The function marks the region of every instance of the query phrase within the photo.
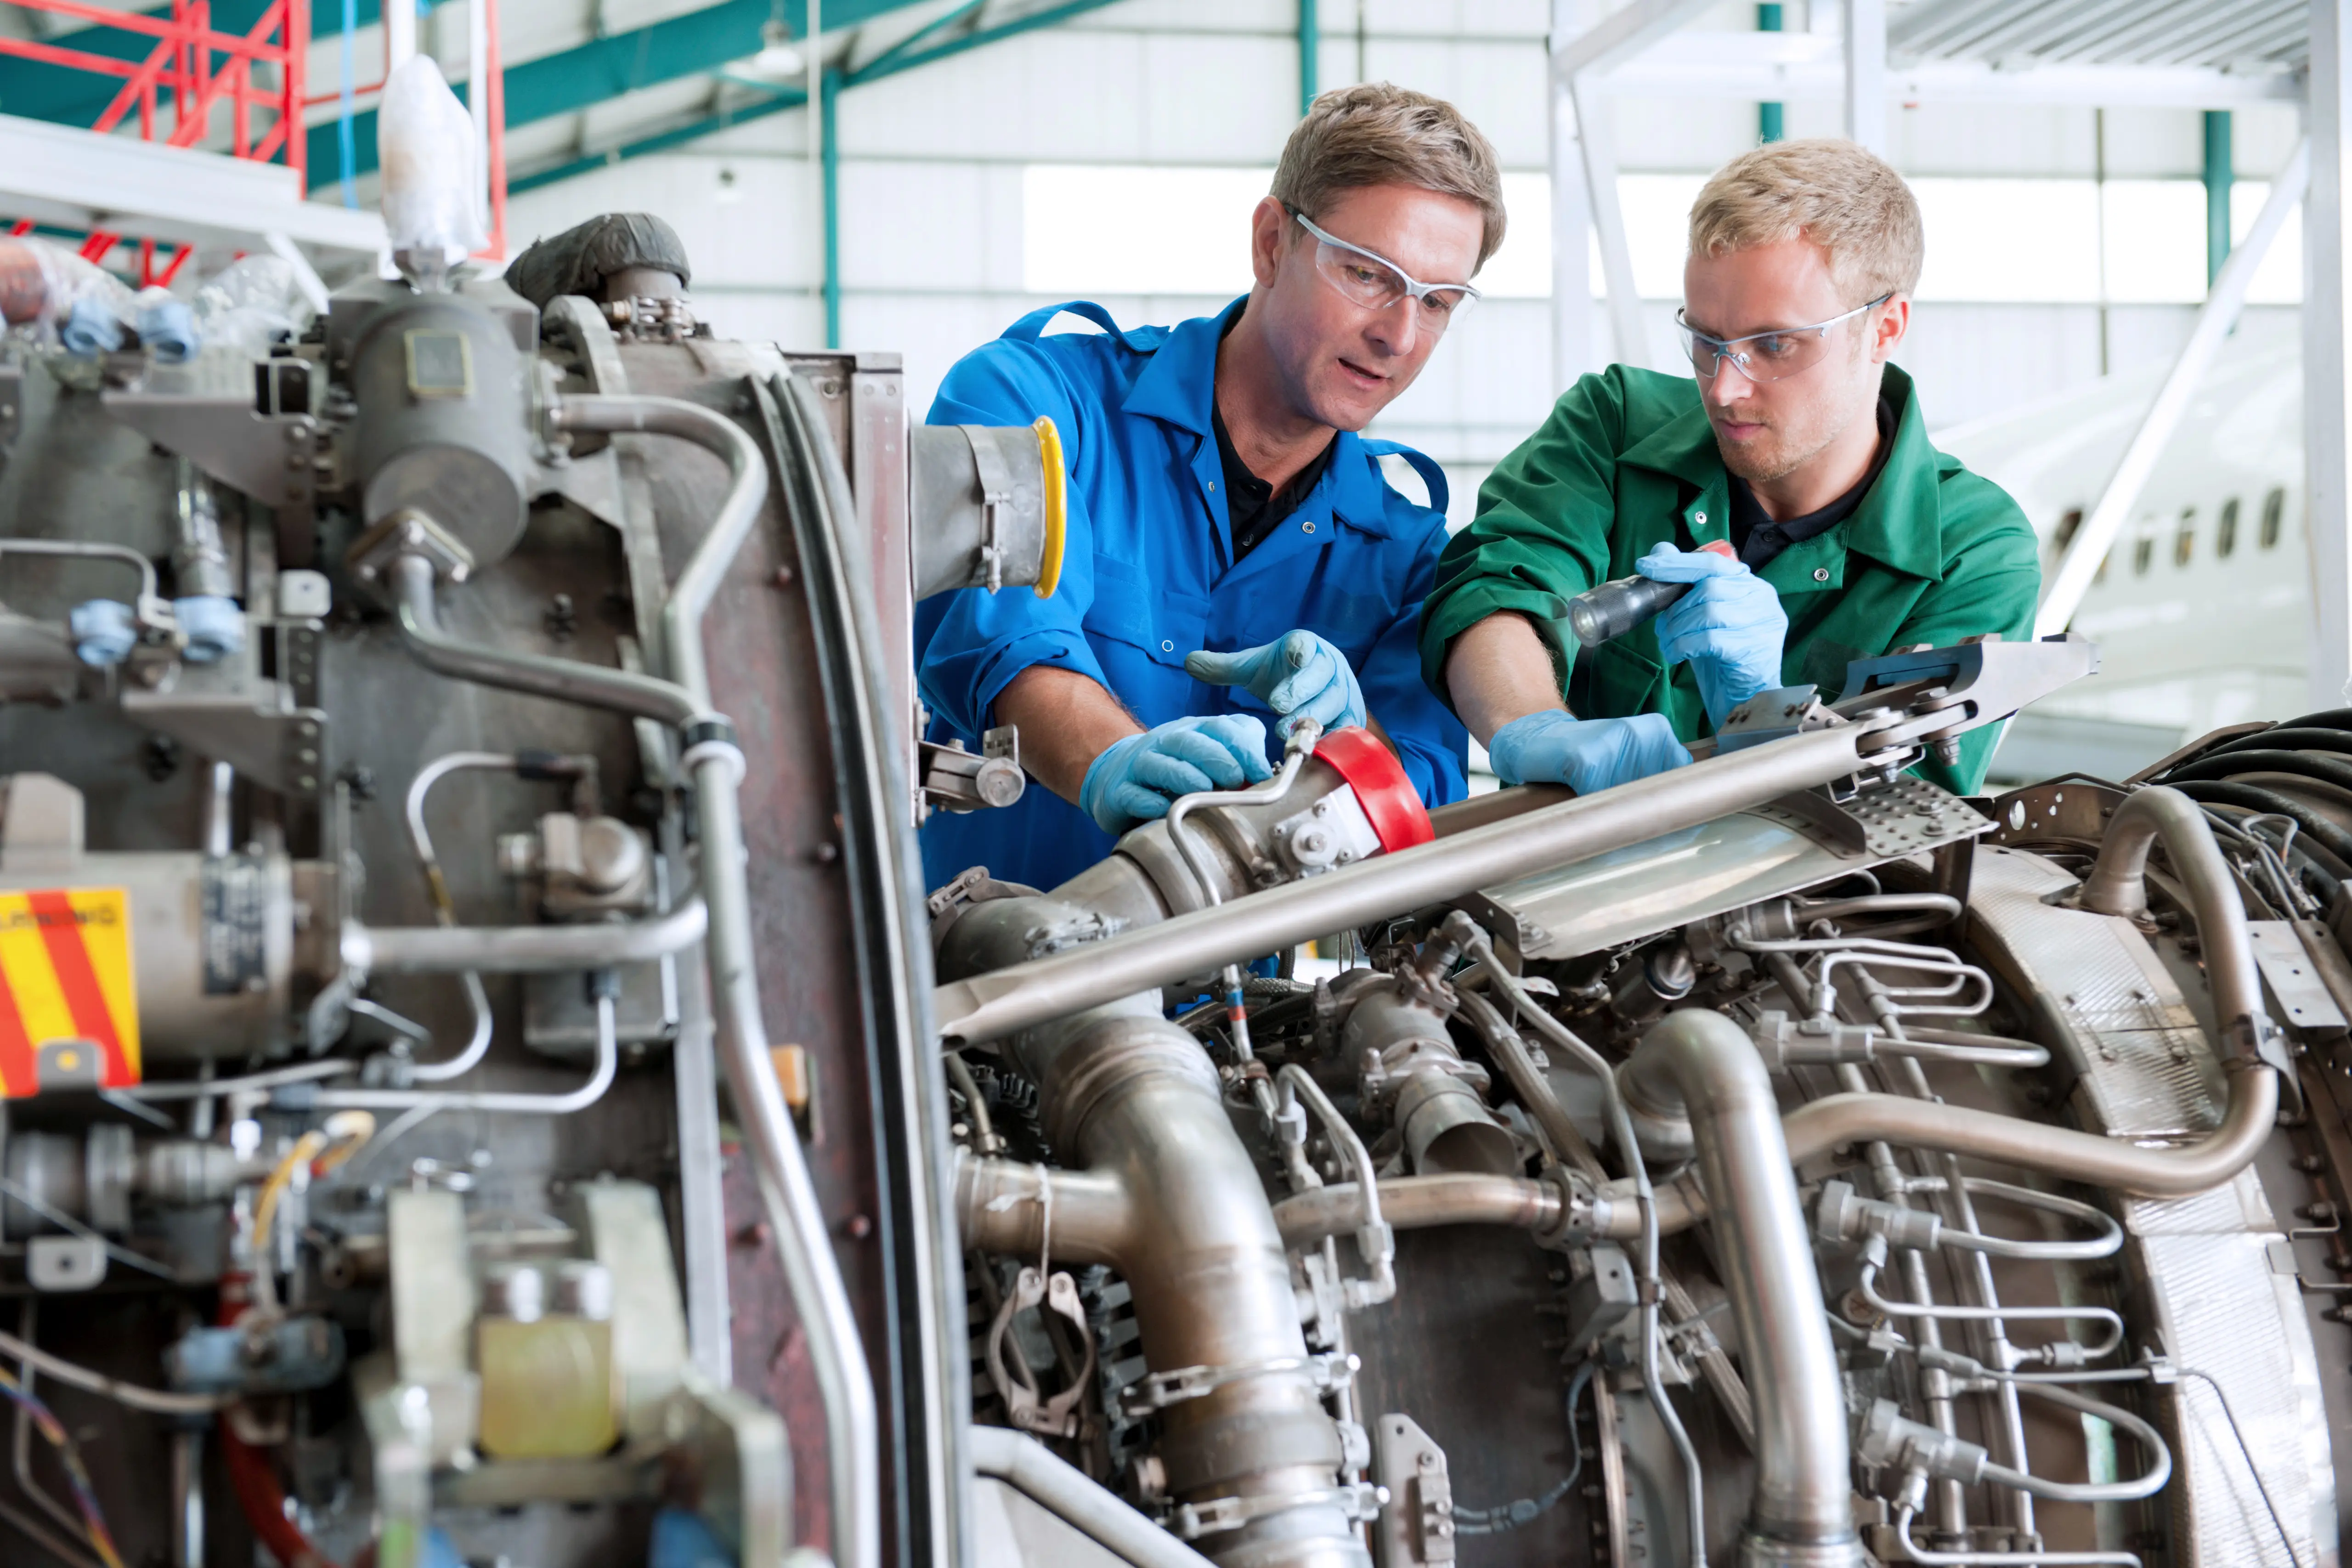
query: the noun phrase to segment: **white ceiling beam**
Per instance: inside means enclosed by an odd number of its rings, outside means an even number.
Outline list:
[[[88,130],[0,114],[0,212],[86,232],[103,230],[131,237],[257,248],[272,235],[324,249],[375,255],[385,246],[385,232],[379,214],[305,200],[296,173],[287,167],[118,136],[96,136]]]
[[[1554,44],[1550,58],[1555,79],[1567,79],[1590,72],[1608,72],[1636,58],[1709,8],[1713,0],[1634,0],[1585,32]]]
[[[2294,69],[2226,70],[2200,67],[2052,65],[2006,68],[1972,61],[1930,60],[1888,66],[1884,80],[1888,101],[2214,109],[2301,100],[2302,80]],[[1806,33],[1691,32],[1669,37],[1599,80],[1607,93],[1629,97],[1715,97],[1781,101],[1838,101],[1846,90],[1843,42],[1838,37]]]
[[[2309,705],[2314,710],[2340,707],[2352,677],[2352,402],[2345,380],[2352,372],[2352,300],[2347,300],[2347,258],[2352,258],[2352,204],[2346,199],[2352,162],[2352,0],[2314,0],[2310,6],[2310,103],[2305,119],[2310,147],[2310,185],[2305,209],[2305,292],[2299,321],[2304,375],[2305,484],[2305,506],[2313,582],[2312,642],[2306,664]]]

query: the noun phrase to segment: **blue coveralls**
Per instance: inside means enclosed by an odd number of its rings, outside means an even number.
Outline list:
[[[952,367],[928,415],[930,425],[1016,425],[1047,415],[1060,429],[1069,471],[1067,538],[1059,591],[1045,601],[1026,588],[968,589],[919,605],[915,626],[921,697],[934,716],[929,738],[977,744],[999,692],[1024,668],[1045,664],[1086,674],[1113,692],[1147,728],[1183,716],[1249,711],[1265,720],[1270,762],[1281,755],[1272,711],[1244,689],[1201,684],[1182,668],[1190,651],[1251,648],[1302,626],[1333,642],[1355,668],[1368,708],[1400,749],[1405,771],[1432,807],[1465,795],[1465,730],[1421,680],[1417,623],[1444,539],[1444,479],[1434,463],[1408,448],[1340,431],[1326,473],[1293,514],[1234,566],[1222,465],[1211,422],[1217,346],[1245,297],[1214,316],[1121,332],[1102,306],[1078,301],[1036,310]],[[1077,808],[1034,783],[1013,807],[932,816],[921,835],[927,880],[934,889],[974,864],[1001,879],[1048,889],[1103,858],[1115,842]],[[1427,481],[1436,510],[1414,504],[1385,482],[1376,458],[1402,454]],[[1042,333],[1064,310],[1099,323],[1104,333]]]

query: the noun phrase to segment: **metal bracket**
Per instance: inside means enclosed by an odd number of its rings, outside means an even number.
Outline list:
[[[1372,1531],[1377,1568],[1439,1568],[1456,1562],[1456,1529],[1447,1462],[1444,1450],[1417,1424],[1402,1414],[1381,1415],[1375,1426],[1374,1475],[1391,1500]]]
[[[1066,1271],[1056,1271],[1047,1279],[1034,1267],[1023,1267],[992,1323],[985,1359],[992,1384],[1005,1401],[1012,1426],[1045,1436],[1068,1438],[1079,1436],[1078,1401],[1095,1386],[1097,1344],[1073,1279]],[[1035,1384],[1008,1375],[1003,1349],[1014,1318],[1020,1312],[1041,1305],[1069,1321],[1086,1350],[1083,1368],[1064,1391],[1042,1399]]]
[[[1017,802],[1025,791],[1026,778],[1018,762],[1017,732],[1009,725],[989,731],[982,746],[992,748],[978,755],[966,751],[960,741],[918,742],[922,796],[925,807],[960,813],[1008,806]]]
[[[984,426],[959,426],[972,450],[975,473],[981,487],[982,520],[980,555],[985,569],[985,585],[992,594],[1001,590],[1006,556],[1003,537],[1004,520],[1014,498],[1014,481],[993,441],[984,438]]]
[[[357,538],[346,552],[346,562],[360,581],[377,584],[395,557],[414,552],[433,563],[437,577],[452,584],[463,584],[477,564],[470,551],[432,519],[415,509],[403,508]]]

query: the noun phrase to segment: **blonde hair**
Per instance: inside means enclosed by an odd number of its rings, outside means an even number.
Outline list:
[[[1477,263],[1481,268],[1504,241],[1506,221],[1497,154],[1484,135],[1451,104],[1428,95],[1381,81],[1338,89],[1318,96],[1286,143],[1269,193],[1292,211],[1314,218],[1328,199],[1345,190],[1387,184],[1418,187],[1470,201],[1480,209],[1485,226]]]
[[[1800,237],[1825,250],[1832,275],[1864,300],[1916,288],[1924,259],[1924,235],[1917,204],[1904,180],[1888,163],[1860,145],[1842,139],[1814,138],[1769,143],[1736,158],[1710,178],[1694,203],[1689,218],[1690,254],[1710,258]]]

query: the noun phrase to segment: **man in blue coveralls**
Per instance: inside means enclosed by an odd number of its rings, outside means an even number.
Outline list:
[[[1503,240],[1498,160],[1486,140],[1449,104],[1384,83],[1325,93],[1293,132],[1250,231],[1254,288],[1217,315],[1122,332],[1102,307],[1080,301],[1035,311],[951,368],[929,415],[929,423],[1009,426],[1048,415],[1061,432],[1070,476],[1065,571],[1055,596],[971,589],[919,605],[915,637],[933,739],[976,741],[991,724],[1017,724],[1024,766],[1040,784],[1011,808],[934,816],[922,832],[926,873],[934,888],[975,864],[1002,879],[1050,889],[1102,858],[1118,835],[1161,815],[1180,795],[1265,780],[1296,720],[1377,728],[1430,806],[1464,794],[1465,731],[1420,679],[1416,624],[1444,539],[1443,476],[1421,455],[1355,434],[1411,384],[1445,331],[1477,299],[1469,280]],[[1428,484],[1432,506],[1418,505],[1388,485],[1376,459],[1394,451]],[[1102,332],[1043,333],[1064,310],[1096,321]]]

